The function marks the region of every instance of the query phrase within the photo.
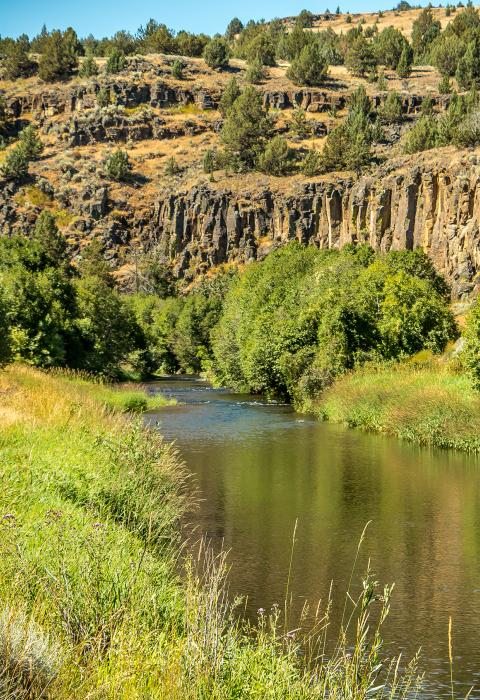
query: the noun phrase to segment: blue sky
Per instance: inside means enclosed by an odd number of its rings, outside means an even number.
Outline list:
[[[17,36],[24,31],[31,36],[37,34],[44,22],[49,29],[64,29],[68,26],[73,26],[81,37],[91,32],[98,37],[110,35],[119,29],[134,31],[151,17],[176,30],[184,28],[191,31],[211,33],[223,32],[233,15],[238,15],[242,20],[278,17],[296,14],[305,7],[313,12],[322,12],[328,7],[333,12],[339,0],[330,5],[317,3],[310,5],[304,0],[238,0],[234,2],[211,2],[207,0],[156,0],[34,0],[0,0],[0,36]],[[346,4],[340,3],[342,11],[359,12],[391,8],[398,0],[354,0]]]

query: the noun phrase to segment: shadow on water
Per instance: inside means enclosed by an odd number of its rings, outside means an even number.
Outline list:
[[[150,389],[176,398],[180,404],[147,416],[147,422],[158,427],[167,440],[174,440],[196,479],[202,499],[198,510],[192,516],[200,533],[206,535],[216,547],[230,549],[230,591],[248,596],[248,613],[254,617],[257,609],[283,603],[294,523],[298,519],[291,588],[297,612],[307,599],[313,602],[326,597],[332,580],[336,599],[343,600],[358,540],[367,520],[372,522],[360,557],[359,576],[370,557],[378,580],[395,583],[392,610],[384,634],[396,649],[411,657],[421,645],[423,662],[432,689],[423,696],[430,698],[450,697],[447,631],[449,615],[453,618],[454,668],[459,684],[459,697],[463,697],[471,685],[480,686],[480,459],[456,453],[431,450],[318,422],[295,413],[291,407],[213,388],[197,378],[168,378],[150,385]]]

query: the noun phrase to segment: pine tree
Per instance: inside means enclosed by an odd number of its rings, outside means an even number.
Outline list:
[[[412,68],[413,54],[410,46],[406,44],[403,49],[396,70],[398,76],[403,79],[408,78],[411,74]]]
[[[226,147],[227,159],[233,164],[239,164],[245,167],[253,167],[256,163],[259,156],[264,150],[272,129],[272,124],[263,106],[262,97],[254,88],[249,86],[243,92],[235,101],[227,114],[221,133],[221,138]]]
[[[278,135],[268,142],[264,152],[259,159],[259,169],[268,174],[279,177],[286,175],[291,171],[293,163],[293,153],[284,137]]]
[[[8,180],[17,180],[19,181],[25,179],[28,175],[29,164],[30,162],[23,148],[19,145],[7,153],[0,170],[4,178]]]
[[[11,80],[15,80],[22,77],[27,77],[33,73],[35,68],[34,62],[30,60],[29,53],[30,46],[27,35],[22,35],[8,48],[4,62],[4,74],[6,79]]]
[[[306,45],[301,51],[297,58],[295,58],[287,72],[287,77],[297,85],[316,86],[322,85],[328,72],[328,64],[324,54],[318,42],[314,42]]]
[[[224,68],[228,65],[229,57],[229,48],[225,40],[217,37],[211,40],[205,47],[203,54],[204,59],[208,66],[213,69],[220,69]]]
[[[61,31],[54,31],[45,39],[44,50],[39,65],[39,77],[46,82],[52,82],[69,76],[76,65],[76,61],[71,53],[71,47],[65,43]]]
[[[235,101],[240,95],[241,91],[237,81],[233,76],[227,84],[225,89],[221,97],[218,108],[224,118],[227,114],[228,110],[231,108]]]
[[[19,144],[23,149],[26,156],[30,161],[37,160],[43,151],[43,144],[39,138],[37,130],[33,125],[29,125],[19,133]]]
[[[125,151],[119,149],[108,156],[105,162],[105,171],[107,176],[113,180],[122,181],[127,179],[131,170],[131,164],[128,155]]]
[[[117,74],[123,70],[126,64],[126,60],[125,55],[120,50],[114,49],[108,58],[105,68],[105,72],[108,74]]]
[[[85,57],[79,71],[79,76],[83,78],[89,78],[98,75],[99,70],[93,55],[90,54]]]
[[[345,60],[346,67],[353,76],[363,77],[376,68],[377,62],[372,46],[361,34],[353,42],[347,52]]]

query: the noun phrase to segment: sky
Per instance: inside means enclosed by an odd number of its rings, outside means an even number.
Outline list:
[[[305,8],[315,13],[322,12],[327,8],[334,12],[339,0],[335,0],[331,6],[320,4],[309,5],[307,0],[237,0],[233,2],[214,2],[207,0],[126,0],[0,0],[0,36],[16,36],[26,32],[30,37],[38,33],[44,23],[48,29],[64,29],[71,25],[82,38],[90,33],[97,37],[110,36],[121,28],[134,32],[151,17],[177,31],[181,29],[209,34],[222,33],[233,16],[237,16],[243,21],[295,15]],[[398,0],[351,0],[346,4],[339,3],[342,11],[359,12],[391,8]]]

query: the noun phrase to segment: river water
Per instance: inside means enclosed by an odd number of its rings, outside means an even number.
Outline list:
[[[181,403],[147,415],[146,420],[176,445],[195,477],[200,497],[199,509],[190,516],[200,535],[206,535],[216,549],[229,549],[231,593],[248,596],[247,611],[254,617],[258,608],[269,609],[275,602],[283,607],[294,526],[298,520],[290,588],[296,612],[306,600],[314,604],[326,598],[332,581],[334,596],[342,605],[359,538],[367,522],[372,520],[359,558],[357,584],[370,557],[376,578],[383,583],[395,582],[391,613],[383,633],[395,652],[401,650],[411,657],[422,646],[421,664],[428,678],[424,698],[451,697],[448,658],[448,618],[452,616],[456,697],[464,697],[471,685],[477,686],[471,697],[480,698],[480,459],[458,453],[428,449],[323,423],[295,413],[291,407],[211,388],[208,384],[195,378],[168,378],[150,385],[148,389],[174,397]]]

